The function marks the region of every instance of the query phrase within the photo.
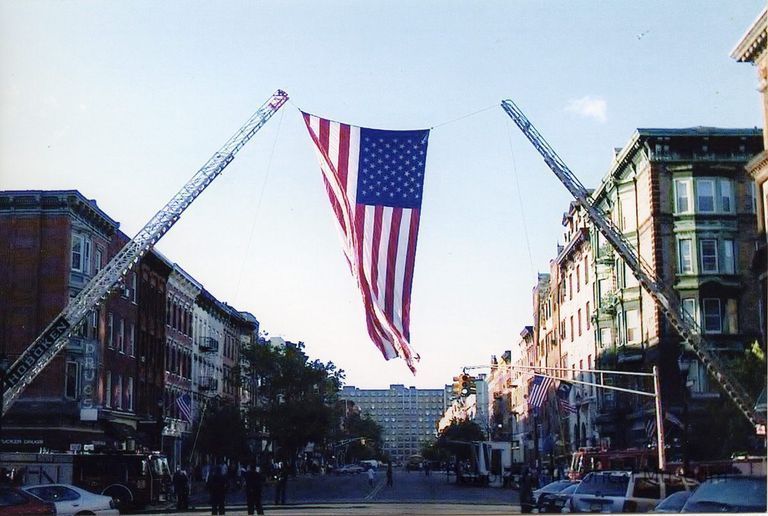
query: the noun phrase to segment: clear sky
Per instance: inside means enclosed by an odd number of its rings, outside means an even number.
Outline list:
[[[70,1],[1,0],[0,5],[0,189],[78,189],[134,235],[278,87],[287,91],[292,99],[241,152],[158,245],[159,250],[178,263],[221,300],[254,314],[268,333],[306,342],[310,356],[332,361],[347,372],[347,383],[372,389],[396,383],[440,388],[465,365],[488,364],[490,356],[511,348],[523,327],[532,323],[531,291],[538,271],[545,272],[562,236],[561,218],[571,198],[499,106],[500,99],[512,98],[587,187],[595,186],[609,168],[613,148],[625,145],[637,127],[677,128],[694,126],[749,127],[762,126],[755,68],[731,60],[730,52],[764,7],[764,0],[714,1],[498,1],[476,2],[440,1]],[[318,166],[297,108],[357,125],[387,129],[435,128],[430,138],[412,302],[412,344],[422,357],[415,378],[400,359],[386,362],[367,338],[360,299],[346,266]]]

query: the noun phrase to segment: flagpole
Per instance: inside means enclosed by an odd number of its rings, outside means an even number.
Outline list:
[[[664,445],[665,447],[662,407],[660,393],[660,385],[658,373],[658,367],[654,365],[653,368],[654,390],[654,396],[656,416],[657,436],[658,458],[658,468],[660,471],[664,471],[666,465]]]
[[[196,448],[196,444],[199,436],[200,431],[204,421],[204,416],[208,406],[209,398],[206,397],[204,402],[202,412],[201,410],[200,420],[195,434],[195,438],[193,442],[193,445],[190,452],[189,459],[189,463],[191,465],[194,454]]]

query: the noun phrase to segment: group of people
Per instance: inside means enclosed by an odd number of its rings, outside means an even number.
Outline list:
[[[208,468],[204,478],[206,490],[208,491],[213,515],[225,515],[226,503],[226,495],[231,483],[228,477],[228,468],[224,463]],[[246,497],[247,511],[248,515],[259,514],[264,514],[262,502],[262,491],[266,480],[261,468],[252,463],[248,465],[247,469],[241,469],[239,481],[244,488]],[[172,479],[176,501],[177,510],[189,510],[190,478],[184,469],[178,467]],[[285,504],[287,483],[289,473],[287,464],[281,463],[277,465],[275,488],[275,504]]]

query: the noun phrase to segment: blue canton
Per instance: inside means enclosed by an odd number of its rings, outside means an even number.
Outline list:
[[[358,170],[357,203],[362,204],[406,208],[420,208],[422,198],[427,146],[429,130],[407,131],[390,131],[361,128],[360,141],[360,160]]]

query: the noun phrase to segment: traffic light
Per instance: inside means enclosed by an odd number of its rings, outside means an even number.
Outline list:
[[[461,376],[454,376],[453,379],[452,392],[454,396],[454,397],[458,397],[460,395],[461,389]]]
[[[469,396],[471,387],[471,377],[466,373],[461,375],[461,385],[460,394],[463,398]]]

